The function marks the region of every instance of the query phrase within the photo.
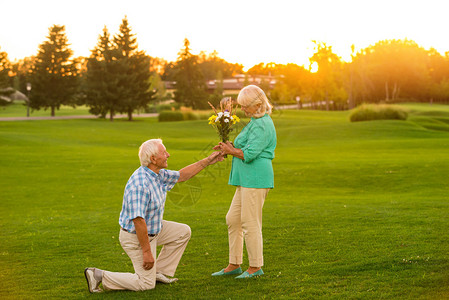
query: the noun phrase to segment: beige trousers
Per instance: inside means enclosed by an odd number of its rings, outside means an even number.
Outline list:
[[[156,247],[163,244],[163,246],[156,260],[153,268],[149,270],[143,269],[143,256],[141,247],[136,234],[133,234],[120,230],[119,239],[122,247],[130,258],[133,264],[135,273],[121,273],[104,271],[102,283],[105,290],[125,290],[140,291],[152,289],[156,286],[156,272],[169,276],[173,276],[191,235],[191,231],[189,225],[168,221],[162,221],[162,231],[155,237],[150,237],[150,244],[153,255],[156,259]]]
[[[264,189],[237,187],[235,194],[228,212],[226,216],[226,222],[228,226],[229,246],[229,263],[234,264],[242,264],[243,256],[243,241],[245,241],[249,262],[249,266],[254,267],[259,267],[263,266],[263,249],[262,226],[262,210],[265,199],[268,193],[269,189]]]

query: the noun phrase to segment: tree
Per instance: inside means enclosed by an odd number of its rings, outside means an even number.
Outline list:
[[[14,91],[11,89],[6,89],[11,86],[10,85],[10,79],[9,75],[10,69],[10,63],[7,56],[8,56],[6,52],[4,52],[0,51],[0,105],[6,105],[10,103],[10,101],[7,101],[7,97]]]
[[[187,38],[184,41],[184,48],[179,53],[178,59],[174,68],[174,78],[176,82],[175,87],[175,101],[181,103],[194,109],[204,108],[208,108],[207,99],[206,86],[204,77],[198,64],[198,57],[192,54],[189,47],[190,43]]]
[[[12,71],[14,78],[14,89],[15,89],[23,93],[23,94],[27,94],[27,83],[29,83],[31,79],[31,75],[33,70],[35,58],[34,56],[30,57],[26,57],[20,60],[19,60],[12,65]]]
[[[215,82],[216,84],[213,94],[212,93],[209,97],[209,102],[215,106],[215,107],[219,106],[220,102],[223,98],[224,91],[223,84],[223,76],[221,72],[222,71],[218,71],[217,75],[215,76],[216,78]]]
[[[114,58],[116,50],[113,47],[110,39],[110,35],[106,25],[103,30],[103,34],[99,36],[99,39],[96,47],[91,51],[92,53],[87,62],[87,70],[85,74],[84,87],[86,98],[86,103],[90,108],[91,113],[102,117],[104,118],[108,112],[110,115],[110,119],[112,122],[116,112],[117,112],[120,101],[120,96],[118,82],[116,74],[119,70],[120,66],[118,61]]]
[[[134,34],[131,33],[131,29],[128,23],[126,15],[120,26],[119,32],[113,39],[118,51],[118,55],[117,59],[120,63],[123,69],[122,73],[116,75],[120,77],[118,82],[123,91],[122,97],[119,108],[121,112],[127,113],[128,117],[128,120],[132,120],[133,111],[146,108],[147,106],[153,99],[155,92],[150,89],[151,83],[150,79],[151,75],[150,68],[150,57],[146,55],[143,51],[138,51],[138,44]]]
[[[297,103],[297,97],[300,97],[302,102],[311,100],[312,96],[311,96],[313,88],[312,75],[310,72],[303,67],[292,63],[286,64],[288,65],[276,64],[271,70],[272,74],[276,74],[276,84],[271,93],[274,102],[288,104]]]
[[[362,97],[363,101],[369,102],[392,101],[396,101],[400,98],[417,99],[425,99],[428,95],[428,88],[432,78],[429,74],[429,52],[418,46],[415,42],[408,40],[386,40],[379,42],[360,51],[353,59],[353,72],[354,74],[353,93],[355,97]],[[432,77],[441,79],[440,75],[433,73]]]
[[[88,61],[85,84],[86,101],[90,108],[91,113],[105,117],[109,112],[111,122],[116,112],[126,113],[131,122],[134,110],[145,108],[152,99],[155,92],[150,88],[151,83],[150,78],[151,74],[150,69],[150,57],[137,50],[137,40],[131,32],[126,16],[120,26],[119,32],[112,40],[106,26],[100,36],[96,47],[92,50],[92,54]]]
[[[150,78],[150,91],[151,89],[154,93],[155,91],[155,97],[154,95],[156,101],[163,101],[169,99],[166,90],[165,85],[161,78],[161,77],[158,72],[152,72],[152,74]]]
[[[55,110],[60,108],[61,105],[69,105],[73,103],[77,91],[78,85],[77,70],[74,62],[70,59],[73,53],[69,46],[67,38],[65,34],[65,26],[54,25],[49,30],[48,40],[39,46],[39,50],[31,76],[32,90],[30,97],[30,106],[34,109],[38,109],[42,108],[46,109],[51,108],[51,116],[55,116]]]
[[[215,76],[221,72],[222,78],[227,78],[231,77],[236,74],[243,74],[243,65],[234,63],[228,63],[223,59],[219,57],[217,51],[213,51],[211,54],[207,55],[201,51],[198,57],[198,64],[203,74],[206,81],[209,80],[219,79]]]
[[[310,59],[309,59],[311,63],[317,63],[318,67],[318,70],[316,74],[317,80],[317,87],[320,94],[320,100],[324,97],[326,108],[326,110],[330,110],[329,101],[331,99],[342,102],[346,97],[343,87],[342,76],[342,64],[340,58],[332,50],[332,46],[328,46],[324,43],[314,42],[316,46],[316,51]]]

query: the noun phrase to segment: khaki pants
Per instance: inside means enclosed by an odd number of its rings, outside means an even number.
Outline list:
[[[173,276],[191,235],[191,231],[189,225],[168,221],[162,221],[163,226],[161,232],[155,237],[149,237],[152,254],[156,259],[156,246],[163,245],[159,255],[156,260],[153,268],[149,270],[143,269],[143,256],[141,247],[136,234],[133,234],[120,230],[119,239],[122,247],[130,258],[133,264],[135,273],[121,273],[104,271],[102,283],[105,290],[124,290],[141,291],[155,288],[156,281],[156,272],[169,276]]]
[[[228,226],[229,246],[229,263],[234,264],[242,264],[243,254],[243,240],[245,240],[249,261],[250,267],[259,267],[263,266],[263,250],[262,227],[262,210],[265,199],[268,193],[269,189],[264,189],[237,187],[235,194],[228,212],[226,216],[226,222]]]

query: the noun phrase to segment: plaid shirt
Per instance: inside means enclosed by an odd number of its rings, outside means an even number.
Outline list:
[[[122,228],[132,233],[136,233],[133,219],[141,217],[145,220],[149,234],[156,234],[161,231],[163,215],[164,211],[167,191],[171,190],[178,180],[180,175],[178,171],[167,170],[163,169],[157,174],[145,166],[140,166],[132,175],[129,179],[125,188],[122,209],[120,214],[119,223]]]

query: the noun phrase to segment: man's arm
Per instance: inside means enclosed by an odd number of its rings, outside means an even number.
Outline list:
[[[197,162],[187,166],[180,170],[180,176],[178,180],[178,182],[188,181],[187,180],[193,177],[206,167],[215,163],[219,161],[223,161],[223,157],[220,152],[214,152],[206,158],[203,159]]]
[[[133,219],[133,221],[136,231],[137,236],[143,252],[143,268],[147,270],[150,270],[154,265],[154,261],[155,261],[151,251],[151,248],[148,236],[148,232],[145,220],[140,217],[136,217],[138,218]]]

